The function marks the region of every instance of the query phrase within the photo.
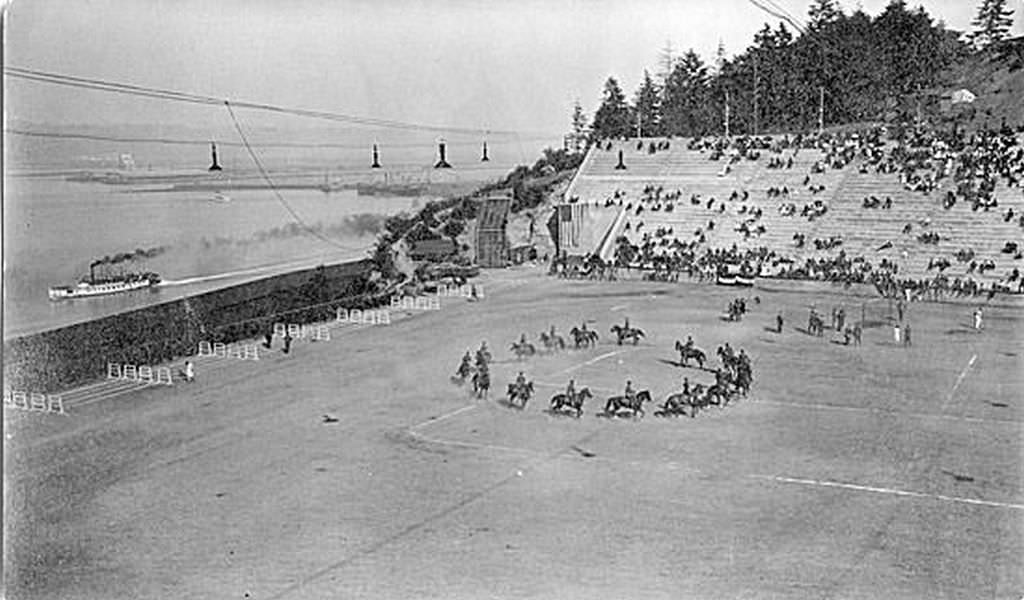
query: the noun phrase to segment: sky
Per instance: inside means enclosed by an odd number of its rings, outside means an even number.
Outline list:
[[[669,41],[678,52],[691,47],[710,60],[721,40],[729,54],[742,51],[765,22],[778,23],[747,0],[530,0],[507,2],[475,0],[75,0],[10,0],[5,20],[5,63],[12,66],[260,102],[441,126],[548,133],[567,131],[573,102],[578,98],[589,115],[597,107],[604,81],[614,74],[631,97],[645,68],[657,72],[659,53]],[[225,119],[216,107],[196,107],[6,79],[6,119],[50,124],[199,123]],[[974,0],[909,0],[954,29],[969,29],[977,5]],[[873,15],[881,12],[888,0],[841,1],[846,12],[860,8]],[[1024,0],[1009,0],[1016,10],[1013,34],[1024,35]],[[809,0],[775,0],[792,13],[804,18]],[[306,126],[310,123],[281,122],[280,126]]]

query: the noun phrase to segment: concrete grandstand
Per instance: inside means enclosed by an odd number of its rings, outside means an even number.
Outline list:
[[[663,239],[689,242],[700,237],[707,248],[768,248],[779,259],[805,260],[833,257],[841,252],[877,263],[884,260],[897,264],[901,278],[929,279],[942,271],[947,278],[975,278],[985,290],[999,284],[1009,291],[1019,291],[1020,278],[1011,274],[1022,265],[1020,254],[1024,198],[1019,189],[1000,179],[992,190],[997,206],[977,207],[962,201],[946,207],[947,195],[956,193],[957,178],[948,175],[924,192],[904,175],[878,168],[891,158],[896,145],[891,142],[845,144],[853,150],[852,160],[835,160],[837,149],[811,144],[795,147],[778,136],[759,139],[757,151],[716,151],[699,140],[659,138],[632,139],[593,145],[565,196],[566,202],[625,209],[624,219],[588,222],[592,226],[610,229],[583,234],[582,238],[599,241],[584,251],[599,253],[603,260],[613,260],[614,245],[599,242],[624,236],[634,245]],[[817,248],[811,241],[842,240],[837,246]],[[620,149],[627,169],[616,169]],[[969,250],[968,260],[957,260],[957,253]],[[762,274],[772,273],[774,264],[762,266]],[[809,214],[801,214],[801,206],[813,207]],[[880,206],[867,207],[873,197]],[[982,273],[975,268],[985,263]]]

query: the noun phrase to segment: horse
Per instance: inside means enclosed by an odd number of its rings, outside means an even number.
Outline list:
[[[623,341],[631,339],[636,346],[640,338],[645,336],[644,332],[639,328],[625,327],[617,324],[612,326],[610,331],[617,335],[617,344],[622,345]]]
[[[609,416],[617,414],[619,410],[624,408],[630,410],[634,418],[638,415],[642,416],[644,414],[643,403],[651,401],[651,396],[649,390],[644,390],[637,392],[633,400],[623,396],[613,396],[608,398],[604,411]]]
[[[524,357],[529,357],[536,354],[536,348],[530,342],[516,342],[511,345],[511,349],[516,355],[517,359],[521,360]]]
[[[683,367],[687,367],[690,359],[696,360],[699,368],[703,369],[706,358],[705,353],[700,349],[693,347],[685,347],[678,339],[675,343],[675,350],[680,353],[680,361]]]
[[[541,332],[540,337],[541,342],[544,344],[546,350],[550,351],[559,350],[564,350],[566,346],[565,341],[562,337],[556,334],[552,335],[546,332]]]
[[[686,415],[686,408],[688,405],[691,409],[690,418],[695,417],[698,407],[689,395],[682,393],[670,394],[659,411],[655,412],[655,416],[671,416]]]
[[[707,404],[713,404],[717,406],[727,406],[733,399],[733,394],[729,387],[729,383],[717,383],[708,387],[705,393],[704,400]],[[716,400],[712,401],[713,397]]]
[[[521,409],[520,410],[524,409],[527,403],[532,395],[534,387],[532,382],[528,382],[524,384],[509,383],[507,392],[508,402],[511,406]],[[517,399],[522,402],[517,404]]]
[[[812,314],[809,316],[808,327],[808,333],[822,338],[824,331],[824,320],[816,314]]]
[[[475,372],[472,378],[474,394],[477,397],[486,397],[490,386],[490,377],[488,371],[484,370]]]
[[[564,393],[557,394],[551,398],[551,411],[559,411],[566,407],[574,409],[576,418],[580,417],[582,413],[582,408],[584,401],[593,397],[588,387],[584,387],[571,396]]]
[[[581,347],[588,347],[591,345],[596,345],[598,338],[597,332],[590,330],[583,330],[574,326],[570,331],[570,335],[573,337],[575,346],[578,350]]]
[[[466,379],[470,377],[475,371],[474,367],[467,363],[461,363],[455,374],[451,376],[451,382],[457,385],[461,385],[465,383]]]

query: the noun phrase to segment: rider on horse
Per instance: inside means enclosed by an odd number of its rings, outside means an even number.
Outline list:
[[[570,379],[565,392],[566,397],[571,400],[575,399],[576,392],[574,383],[574,379]]]
[[[483,341],[481,345],[476,354],[476,361],[478,369],[482,365],[487,365],[485,364],[491,360],[491,354],[487,348],[486,341]]]
[[[694,343],[691,336],[687,334],[687,339],[683,347],[684,352],[687,352],[693,349],[694,345]]]
[[[682,388],[682,395],[687,396],[691,395],[690,394],[690,385],[687,377],[684,377]]]
[[[632,388],[631,381],[627,380],[624,393],[624,397],[631,403],[635,402],[636,396],[636,392]]]
[[[526,385],[526,379],[523,372],[520,370],[516,379],[515,385],[517,389],[520,389]]]
[[[465,354],[463,355],[460,366],[458,368],[457,372],[460,376],[464,377],[470,372],[471,368],[472,359],[468,350],[467,350]]]

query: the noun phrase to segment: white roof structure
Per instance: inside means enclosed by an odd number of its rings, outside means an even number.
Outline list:
[[[972,103],[976,100],[976,95],[966,89],[959,89],[961,90],[954,91],[951,96],[951,100],[953,104],[966,103]]]

